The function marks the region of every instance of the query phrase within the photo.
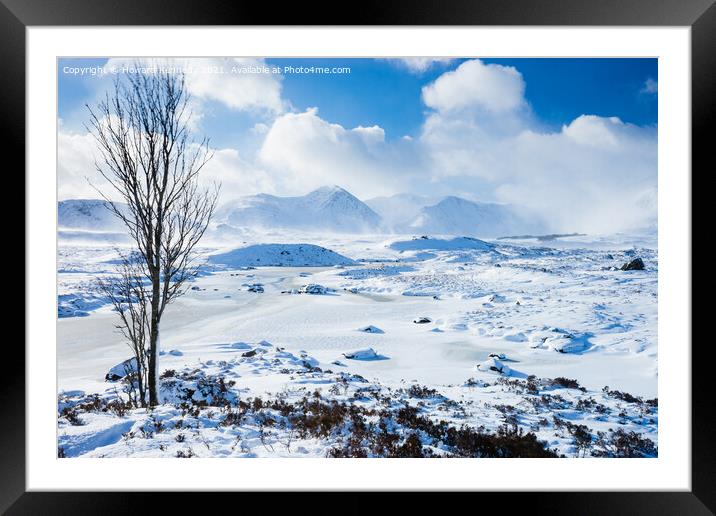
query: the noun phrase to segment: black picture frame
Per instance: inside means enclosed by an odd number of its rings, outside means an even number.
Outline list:
[[[692,179],[716,170],[713,140],[708,129],[713,125],[716,90],[716,5],[713,0],[485,0],[430,0],[413,3],[364,0],[358,4],[285,3],[278,8],[265,2],[229,2],[225,0],[122,0],[0,0],[0,121],[5,149],[18,157],[17,171],[24,167],[25,129],[26,98],[25,91],[25,30],[28,26],[145,25],[412,25],[687,26],[691,27],[692,117]],[[708,349],[712,343],[692,338],[691,346],[692,360],[692,490],[688,492],[581,492],[486,494],[470,496],[509,498],[510,505],[524,505],[532,512],[556,514],[713,514],[716,509],[716,448],[711,423],[713,404]],[[127,514],[148,511],[156,501],[166,513],[189,508],[187,494],[172,493],[128,495],[124,493],[25,492],[25,351],[6,347],[4,352],[17,366],[4,368],[0,393],[1,419],[14,423],[2,425],[0,441],[0,510],[12,514],[81,514],[108,513]],[[374,504],[361,496],[348,495],[347,510],[353,513],[375,510]],[[210,500],[224,502],[238,495],[213,493]],[[424,503],[419,495],[411,499]]]

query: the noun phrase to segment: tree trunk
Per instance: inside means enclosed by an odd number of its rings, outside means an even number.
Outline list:
[[[158,325],[154,317],[152,317],[150,336],[150,343],[148,365],[148,379],[149,401],[149,406],[154,406],[158,404],[157,389],[157,378],[156,374],[157,366],[157,341]]]
[[[143,384],[144,380],[144,376],[139,371],[138,376],[138,388],[140,400],[140,405],[142,408],[146,408],[147,404],[145,389]],[[139,369],[141,372],[141,366]]]
[[[158,381],[159,327],[160,279],[158,272],[152,275],[151,323],[150,326],[150,342],[148,366],[148,377],[149,405],[153,407],[159,403],[158,390]]]

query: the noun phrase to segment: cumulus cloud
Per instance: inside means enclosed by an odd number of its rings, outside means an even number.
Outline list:
[[[59,200],[73,198],[98,198],[99,196],[88,180],[104,191],[109,191],[108,186],[97,172],[95,166],[95,141],[90,134],[75,133],[63,131],[59,126],[57,139],[58,151],[57,157],[58,177],[58,196]]]
[[[618,131],[625,126],[620,119],[616,117],[605,118],[592,115],[582,115],[574,120],[568,125],[563,126],[562,133],[570,139],[578,144],[583,145],[604,148],[619,146]]]
[[[266,73],[249,73],[266,67],[263,59],[237,58],[149,58],[136,59],[111,58],[103,65],[108,76],[141,67],[163,67],[185,72],[187,89],[191,96],[189,110],[191,114],[189,125],[191,130],[197,130],[207,109],[204,103],[208,101],[216,101],[235,111],[245,111],[264,115],[261,119],[268,123],[256,122],[250,132],[261,139],[268,130],[271,120],[282,113],[287,106],[281,95],[281,75]],[[58,120],[58,195],[60,199],[85,197],[97,199],[98,195],[92,184],[111,197],[113,193],[94,166],[96,144],[93,137],[85,132],[74,132],[64,127],[62,120]],[[241,195],[273,191],[274,185],[266,172],[239,154],[238,150],[231,148],[213,149],[214,155],[201,174],[202,180],[207,183],[222,182],[222,200]],[[226,73],[215,73],[221,68]]]
[[[623,123],[619,118],[581,115],[555,132],[535,129],[524,95],[524,81],[515,69],[468,61],[454,71],[444,74],[423,90],[424,100],[434,111],[427,116],[420,139],[429,161],[428,170],[433,182],[472,192],[479,198],[511,203],[523,207],[547,223],[555,231],[605,232],[648,225],[656,216],[655,205],[638,201],[649,197],[656,186],[656,129]]]
[[[457,69],[445,73],[432,83],[424,87],[422,91],[423,100],[427,106],[442,112],[452,112],[475,107],[498,113],[517,109],[525,105],[524,96],[525,84],[522,76],[516,68],[493,64],[485,64],[478,59],[463,62]]]
[[[117,194],[97,170],[95,166],[95,158],[99,156],[94,138],[90,133],[76,133],[59,130],[58,135],[58,196],[59,200],[82,198],[100,198],[97,188],[110,199],[119,200]],[[221,184],[221,192],[220,203],[244,195],[249,195],[263,192],[270,193],[274,191],[275,181],[267,172],[242,157],[236,149],[228,148],[211,149],[212,157],[202,170],[199,177],[203,186],[210,187],[216,184]]]
[[[274,192],[275,183],[267,172],[250,161],[243,158],[236,149],[229,148],[213,149],[213,156],[201,172],[200,177],[201,182],[206,186],[213,184],[221,184],[220,204],[227,202],[240,196]]]
[[[384,130],[377,126],[348,129],[338,124],[328,122],[320,117],[315,107],[300,113],[287,113],[277,118],[267,134],[259,153],[260,162],[272,170],[276,178],[288,192],[304,193],[312,189],[329,184],[339,184],[357,195],[365,197],[395,192],[398,187],[400,172],[406,162],[398,156],[402,149],[386,144]]]

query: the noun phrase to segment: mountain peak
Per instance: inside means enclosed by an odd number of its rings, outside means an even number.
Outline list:
[[[318,188],[306,195],[324,195],[328,196],[337,195],[348,195],[354,197],[351,193],[339,186],[335,185],[326,185]]]
[[[297,228],[327,230],[358,233],[376,229],[380,223],[380,217],[369,207],[346,190],[336,185],[331,185],[318,188],[303,196],[293,197],[264,196],[258,195],[237,200],[224,211],[227,223],[236,226],[248,226],[274,228]]]

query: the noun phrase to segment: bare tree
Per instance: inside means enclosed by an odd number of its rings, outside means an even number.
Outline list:
[[[184,74],[156,67],[143,73],[126,73],[115,81],[114,88],[95,108],[87,106],[90,114],[89,129],[97,143],[100,157],[96,160],[96,168],[111,186],[110,192],[100,192],[112,211],[126,226],[142,260],[143,272],[149,283],[148,386],[149,406],[158,404],[158,361],[160,341],[160,322],[167,304],[185,292],[185,282],[196,274],[194,250],[206,230],[215,208],[219,187],[204,189],[199,186],[199,173],[212,156],[207,138],[197,142],[190,139],[189,125],[191,120]],[[127,209],[113,201],[117,196],[127,205]]]
[[[131,255],[121,257],[117,275],[99,279],[98,283],[101,291],[110,301],[122,321],[116,327],[127,340],[136,362],[136,372],[129,368],[125,371],[128,375],[130,401],[143,407],[147,406],[147,383],[148,379],[147,370],[147,342],[150,329],[150,302],[146,279],[142,264],[136,257]],[[132,391],[135,391],[136,381],[136,399],[132,399]]]

